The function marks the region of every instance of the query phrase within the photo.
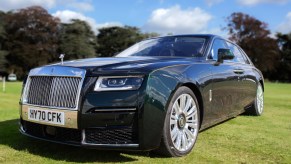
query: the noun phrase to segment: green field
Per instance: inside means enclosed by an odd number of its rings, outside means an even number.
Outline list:
[[[75,163],[102,163],[125,162],[152,163],[248,163],[291,163],[291,84],[267,83],[265,87],[265,113],[260,117],[246,116],[242,115],[200,133],[196,145],[191,154],[185,157],[179,158],[166,158],[155,156],[146,152],[128,152],[106,151],[80,148],[50,143],[31,139],[22,135],[18,131],[18,120],[19,116],[18,105],[21,89],[21,83],[7,83],[7,88],[6,93],[2,93],[1,82],[0,91],[0,163],[62,163],[66,162]]]

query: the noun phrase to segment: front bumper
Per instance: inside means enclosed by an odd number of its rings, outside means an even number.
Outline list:
[[[137,123],[136,108],[116,109],[98,109],[98,112],[96,114],[95,110],[85,114],[81,114],[81,112],[74,110],[65,110],[29,105],[21,105],[21,111],[20,132],[25,135],[31,137],[54,142],[61,143],[78,146],[82,146],[99,148],[120,149],[139,149],[138,132]],[[52,123],[35,121],[28,118],[28,109],[31,108],[41,110],[49,110],[53,112],[65,112],[65,121],[64,125],[57,125]]]
[[[112,129],[97,128],[93,129],[72,129],[68,128],[56,127],[34,123],[33,122],[23,121],[21,118],[21,124],[19,130],[22,134],[34,138],[52,142],[64,144],[68,145],[77,146],[90,147],[103,149],[132,150],[139,150],[139,144],[134,141],[136,141],[132,132],[131,128],[127,127],[123,127]],[[47,128],[54,129],[55,131],[55,135],[52,135],[47,132]]]

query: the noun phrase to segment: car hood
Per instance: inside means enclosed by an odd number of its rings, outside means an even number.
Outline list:
[[[102,74],[106,73],[111,74],[124,73],[128,74],[129,73],[147,73],[152,71],[158,69],[169,66],[180,65],[188,65],[191,63],[196,62],[200,62],[202,61],[197,58],[177,57],[110,57],[106,58],[91,58],[87,59],[75,60],[64,62],[62,65],[61,63],[53,64],[53,66],[57,65],[58,66],[73,67],[85,69],[87,70],[87,75]]]

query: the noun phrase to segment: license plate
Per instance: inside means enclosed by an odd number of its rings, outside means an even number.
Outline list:
[[[58,112],[50,110],[42,110],[31,108],[29,108],[28,111],[28,119],[33,121],[40,122],[48,123],[52,124],[61,125],[65,125],[65,113],[63,112]]]

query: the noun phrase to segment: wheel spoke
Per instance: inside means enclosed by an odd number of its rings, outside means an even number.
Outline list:
[[[190,140],[193,140],[194,138],[194,134],[192,134],[192,132],[187,128],[185,128],[185,132]]]
[[[173,125],[173,123],[176,127],[177,123],[177,119],[176,115],[171,115],[170,125]]]
[[[197,123],[187,123],[187,126],[192,127],[190,128],[196,129],[197,127]]]
[[[181,147],[181,135],[179,130],[178,133],[178,134],[176,142],[176,146],[179,150]]]
[[[187,120],[186,123],[192,123],[196,124],[197,122],[197,120]]]
[[[186,95],[182,95],[182,97],[180,99],[180,108],[181,112],[180,110],[181,113],[183,109],[184,110],[186,103]]]
[[[179,130],[178,129],[176,125],[172,131],[171,130],[171,135],[172,141],[175,141],[178,135]]]
[[[173,113],[171,116],[171,120],[177,120],[177,118],[178,118],[176,114],[174,115]]]
[[[191,98],[187,98],[187,101],[185,107],[183,111],[184,113],[188,113],[187,112],[191,105],[193,101]]]
[[[195,105],[193,105],[191,109],[187,112],[186,117],[188,118],[190,116],[196,115],[197,109]]]
[[[184,150],[186,149],[187,145],[187,143],[184,131],[182,133],[181,131],[182,138],[181,136],[182,144],[181,148]]]
[[[177,101],[175,102],[173,107],[176,114],[180,113],[180,107]]]

